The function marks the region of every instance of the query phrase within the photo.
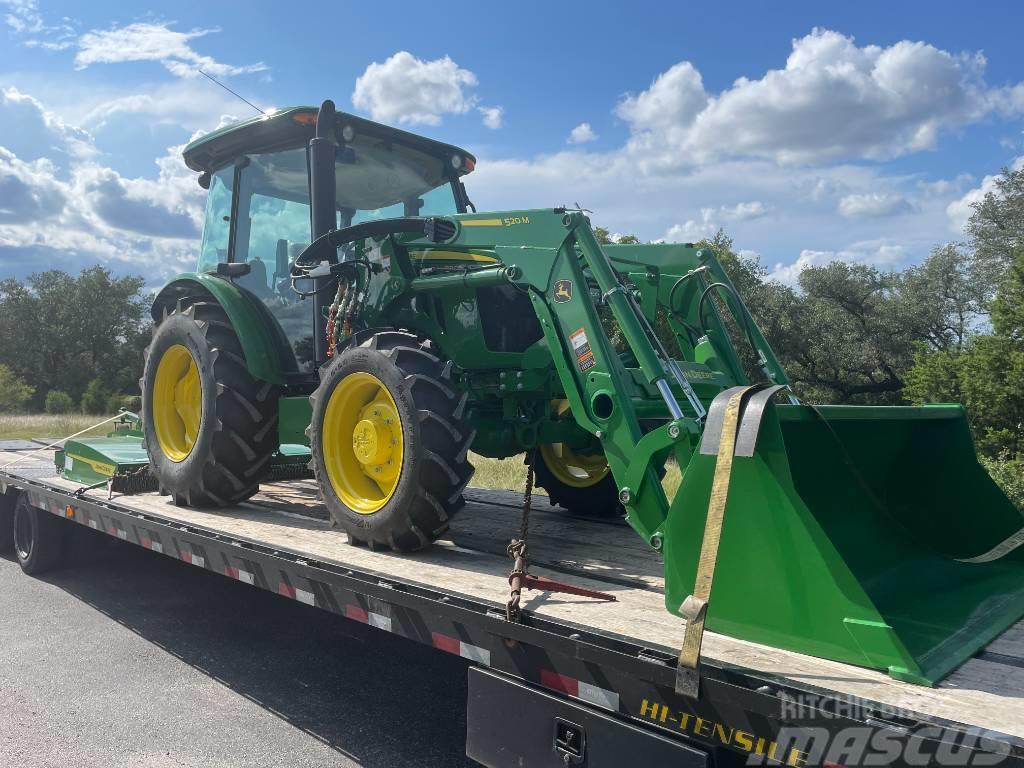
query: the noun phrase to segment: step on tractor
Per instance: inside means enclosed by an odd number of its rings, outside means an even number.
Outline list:
[[[584,211],[565,207],[482,213],[475,210],[463,181],[477,160],[462,149],[338,112],[330,103],[287,109],[218,130],[189,144],[183,157],[209,195],[196,272],[177,276],[159,292],[152,309],[156,324],[142,377],[143,417],[136,439],[159,489],[180,505],[215,507],[244,501],[279,467],[309,462],[330,517],[351,541],[406,554],[441,537],[463,505],[462,492],[474,475],[469,453],[501,458],[526,454],[553,504],[580,515],[621,515],[664,562],[666,607],[686,620],[676,688],[693,692],[703,628],[758,642],[882,670],[899,679],[931,685],[1024,614],[1024,519],[976,460],[964,412],[958,404],[905,407],[812,406],[796,401],[782,367],[712,250],[690,244],[601,245]],[[669,462],[683,472],[679,489],[668,495],[662,482]],[[101,449],[85,467],[105,463]]]

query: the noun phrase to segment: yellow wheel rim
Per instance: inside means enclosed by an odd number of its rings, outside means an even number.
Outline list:
[[[398,484],[401,472],[404,445],[402,425],[396,404],[383,382],[369,373],[357,372],[345,376],[333,390],[324,413],[320,447],[328,478],[334,491],[345,506],[360,514],[373,514],[382,508],[392,497]]]
[[[186,347],[177,344],[168,348],[160,359],[154,381],[152,397],[153,424],[159,445],[163,453],[174,462],[181,462],[189,455],[198,437],[202,416],[202,387],[198,367],[192,355]]]
[[[565,485],[578,488],[586,488],[598,484],[609,472],[608,460],[602,455],[586,455],[577,453],[563,443],[553,443],[540,446],[540,451],[547,467],[556,478]]]
[[[607,460],[603,455],[586,455],[577,453],[563,443],[553,443],[540,446],[540,452],[545,463],[554,476],[565,485],[578,488],[586,488],[598,484],[609,472]],[[552,409],[558,418],[571,418],[570,405],[566,399],[550,401]]]

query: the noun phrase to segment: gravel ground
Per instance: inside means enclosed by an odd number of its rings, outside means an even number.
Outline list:
[[[37,579],[26,577],[10,556],[0,556],[0,764],[6,768],[61,766],[120,768],[287,766],[474,766],[465,756],[466,665],[462,660],[125,544],[90,540],[84,530],[68,567]]]

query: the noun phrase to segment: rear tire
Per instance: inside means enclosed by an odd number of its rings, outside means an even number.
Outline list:
[[[31,505],[23,493],[18,499],[13,512],[13,533],[15,553],[22,571],[29,575],[37,575],[53,569],[61,563],[65,552],[67,525],[63,520]]]
[[[576,480],[572,483],[567,483],[565,461],[562,466],[558,466],[556,452],[552,450],[553,446],[543,446],[536,450],[534,468],[536,485],[546,490],[551,505],[561,507],[573,514],[603,519],[623,516],[624,510],[618,500],[618,490],[611,472],[606,468],[602,476],[589,485],[587,480]]]
[[[451,385],[451,363],[442,360],[430,343],[406,332],[388,331],[375,334],[362,344],[345,350],[320,371],[321,384],[311,397],[312,417],[309,432],[315,472],[324,501],[334,523],[346,531],[352,543],[364,543],[373,548],[387,546],[398,551],[412,551],[427,546],[447,530],[451,519],[465,503],[461,493],[474,472],[466,456],[474,434],[461,422],[466,399]],[[372,435],[372,448],[367,449],[367,429]]]
[[[238,336],[223,309],[213,302],[196,302],[169,313],[154,331],[152,343],[147,349],[142,386],[145,441],[152,469],[162,493],[171,495],[176,504],[201,507],[222,506],[242,501],[256,493],[278,445],[278,387],[250,376]]]

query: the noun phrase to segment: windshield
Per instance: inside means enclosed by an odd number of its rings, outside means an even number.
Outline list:
[[[443,160],[397,145],[387,145],[381,142],[356,142],[338,149],[336,167],[336,203],[339,227],[369,219],[424,215],[444,215],[456,213],[458,209],[456,197]],[[258,195],[264,198],[274,198],[309,207],[309,197],[306,148],[298,148],[272,154],[250,156],[250,164],[243,172],[243,195]]]

